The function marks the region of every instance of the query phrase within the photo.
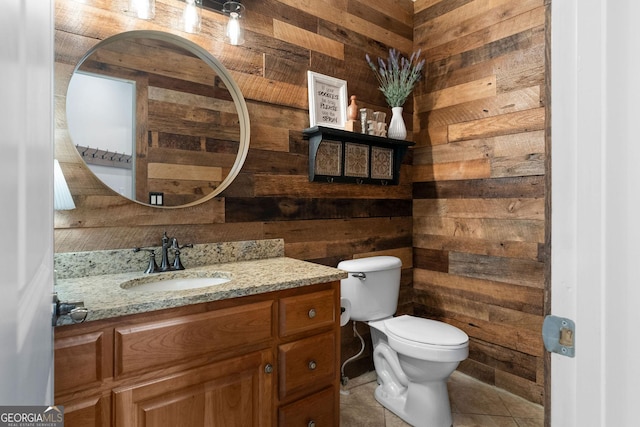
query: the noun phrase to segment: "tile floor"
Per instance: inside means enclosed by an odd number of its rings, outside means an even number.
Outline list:
[[[448,384],[453,416],[453,427],[542,427],[544,423],[544,411],[542,406],[527,401],[519,397],[481,382],[471,377],[456,371],[451,377]],[[351,379],[345,388],[351,393],[347,395],[341,394],[341,427],[403,427],[410,426],[394,414],[378,404],[373,395],[376,386],[375,373],[371,372],[357,378]]]

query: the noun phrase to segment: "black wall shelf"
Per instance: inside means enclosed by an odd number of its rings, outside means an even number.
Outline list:
[[[303,129],[303,134],[309,141],[309,181],[314,182],[336,182],[381,185],[397,185],[399,181],[400,166],[407,150],[414,142],[363,134],[320,126]]]

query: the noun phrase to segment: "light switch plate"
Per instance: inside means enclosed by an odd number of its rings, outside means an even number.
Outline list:
[[[152,205],[156,206],[160,206],[164,205],[163,196],[164,198],[164,193],[160,192],[149,192],[149,204]]]

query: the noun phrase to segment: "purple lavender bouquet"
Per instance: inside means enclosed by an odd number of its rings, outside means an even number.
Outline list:
[[[366,60],[372,70],[373,70],[380,85],[379,88],[383,93],[389,106],[392,107],[398,107],[402,106],[421,77],[421,72],[425,63],[424,59],[420,60],[421,49],[412,53],[411,57],[408,59],[400,55],[400,53],[394,49],[390,49],[387,63],[379,57],[377,66],[372,62],[368,54],[366,54]]]

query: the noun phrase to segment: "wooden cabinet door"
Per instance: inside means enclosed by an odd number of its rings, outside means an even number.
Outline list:
[[[54,345],[55,379],[55,390],[56,400],[63,394],[78,390],[84,390],[98,387],[105,378],[110,376],[111,361],[107,350],[111,348],[108,334],[100,331],[82,334],[60,337],[56,336]]]
[[[270,426],[272,418],[272,395],[273,374],[265,372],[265,365],[273,363],[273,358],[270,350],[263,350],[201,367],[162,378],[130,386],[120,388],[113,390],[114,410],[114,426],[121,427],[225,427]]]
[[[110,420],[110,400],[108,396],[104,397],[100,396],[92,396],[72,401],[56,401],[56,404],[64,406],[64,425],[67,427],[108,427],[111,425]]]

